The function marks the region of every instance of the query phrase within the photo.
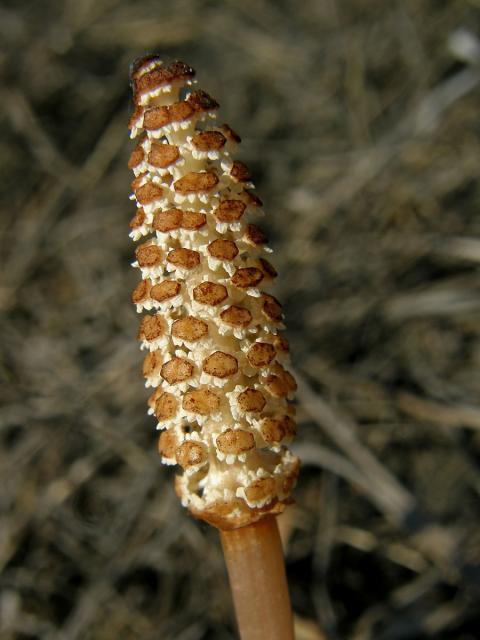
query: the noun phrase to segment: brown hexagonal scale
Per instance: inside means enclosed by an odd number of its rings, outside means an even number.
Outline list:
[[[135,253],[138,263],[140,267],[150,267],[155,266],[161,263],[163,257],[163,253],[157,245],[151,244],[148,242],[137,247]]]
[[[258,246],[265,244],[268,240],[266,236],[260,228],[253,224],[249,224],[246,228],[245,233],[245,240],[251,244]]]
[[[274,278],[277,277],[278,273],[277,272],[271,263],[267,260],[263,258],[260,258],[259,261],[260,267],[266,276],[270,278]]]
[[[227,429],[218,436],[216,440],[217,447],[222,453],[238,455],[248,451],[255,447],[255,442],[253,434],[245,430],[239,429]]]
[[[147,130],[156,130],[170,123],[170,113],[168,107],[162,106],[160,107],[153,107],[146,110],[144,114],[143,123],[143,127]]]
[[[249,485],[245,490],[245,495],[250,502],[259,502],[269,498],[274,499],[275,495],[275,480],[272,478],[260,478]]]
[[[134,192],[140,187],[143,185],[145,180],[148,176],[147,172],[142,172],[133,179],[130,186],[131,186],[131,190]]]
[[[208,333],[208,325],[204,320],[189,316],[190,317],[181,318],[175,321],[172,325],[171,332],[173,336],[186,341],[193,342],[205,337]]]
[[[249,170],[244,163],[238,161],[234,161],[230,173],[231,177],[237,182],[245,182],[251,180],[251,175]]]
[[[241,139],[239,135],[228,125],[224,124],[220,127],[227,139],[231,141],[236,143],[240,143]]]
[[[261,432],[264,439],[267,443],[279,443],[284,437],[293,437],[296,432],[296,424],[287,414],[281,418],[265,418],[262,423]]]
[[[164,457],[168,459],[175,459],[178,445],[177,437],[173,430],[165,430],[160,436],[158,442],[158,449],[160,454]]]
[[[153,166],[159,168],[165,168],[176,162],[180,156],[178,147],[174,145],[158,143],[152,143],[148,158],[148,162]]]
[[[152,225],[155,231],[164,232],[169,232],[177,229],[180,227],[182,219],[182,211],[178,209],[174,208],[169,209],[164,211],[160,211],[156,212],[154,216]]]
[[[249,310],[245,308],[233,305],[221,312],[220,317],[224,323],[234,327],[245,327],[249,325],[252,320],[252,316]]]
[[[285,370],[283,370],[283,378],[289,390],[293,392],[297,390],[297,384],[295,379],[293,375],[289,372]]]
[[[184,101],[180,101],[171,105],[168,108],[167,106],[169,119],[172,122],[180,122],[185,121],[191,118],[194,114],[194,109],[188,102]]]
[[[242,216],[246,208],[246,204],[240,200],[228,199],[220,202],[217,208],[214,212],[214,214],[219,221],[228,223],[238,221]]]
[[[139,165],[143,161],[144,157],[144,151],[142,145],[143,140],[136,145],[130,156],[128,163],[128,168],[133,169]]]
[[[144,340],[151,341],[156,339],[163,335],[165,330],[165,326],[163,318],[158,315],[145,315],[142,319],[139,330],[138,335],[138,340]]]
[[[149,408],[153,411],[155,406],[155,403],[158,398],[161,394],[162,393],[162,389],[160,387],[156,387],[151,395],[148,399],[147,403]]]
[[[288,386],[283,378],[277,375],[272,374],[265,379],[264,385],[266,390],[274,397],[278,398],[282,398],[287,396],[289,392]]]
[[[202,228],[206,223],[206,215],[202,213],[194,211],[183,211],[182,214],[181,227],[186,230],[196,230]]]
[[[263,272],[261,270],[254,267],[238,268],[232,277],[231,281],[234,286],[240,289],[247,289],[251,287],[256,287],[262,280],[264,276]]]
[[[207,305],[216,306],[225,300],[228,296],[228,292],[225,286],[215,283],[206,281],[196,286],[193,290],[193,297],[196,302]]]
[[[185,63],[181,61],[175,61],[166,66],[166,73],[169,77],[170,81],[186,80],[194,77],[196,73],[194,69]]]
[[[204,372],[215,377],[222,378],[228,377],[237,373],[238,369],[238,361],[234,356],[220,351],[216,351],[204,360],[203,367]]]
[[[215,110],[219,108],[218,102],[207,93],[203,90],[196,90],[189,94],[186,100],[190,106],[191,105],[194,110],[198,112],[209,111]]]
[[[153,70],[139,76],[137,71],[132,77],[134,85],[135,100],[138,93],[143,93],[148,92],[169,84],[176,80],[188,79],[194,77],[195,71],[183,62],[178,61],[168,65],[154,68]]]
[[[237,403],[240,409],[245,412],[249,412],[258,413],[262,411],[265,407],[266,401],[262,393],[258,390],[249,388],[244,391],[238,394],[237,399]]]
[[[275,358],[276,352],[274,346],[268,343],[257,342],[250,348],[246,356],[249,363],[253,366],[258,367],[262,367],[267,365]]]
[[[165,421],[174,418],[177,412],[177,401],[176,397],[172,394],[168,392],[161,392],[156,398],[154,404],[154,414],[159,421]],[[160,388],[156,390],[160,393]]]
[[[289,437],[294,437],[296,434],[296,423],[290,416],[286,415],[283,418],[283,424],[285,431],[286,436]]]
[[[234,241],[222,239],[217,239],[210,243],[207,249],[210,255],[215,258],[219,260],[226,261],[231,261],[238,255],[239,251],[237,246]]]
[[[263,302],[262,307],[262,312],[268,320],[275,321],[281,321],[283,317],[282,308],[281,304],[279,302],[275,297],[268,294],[264,294],[262,298]]]
[[[246,201],[248,205],[255,207],[261,207],[263,204],[262,200],[256,195],[250,191],[245,189],[242,191],[245,202]]]
[[[187,411],[205,416],[209,415],[217,410],[220,405],[220,399],[218,395],[211,390],[203,388],[190,391],[184,395],[182,404],[183,408]]]
[[[163,189],[158,185],[152,182],[147,182],[147,183],[139,187],[135,191],[135,195],[136,199],[140,204],[144,205],[149,204],[162,197],[163,195]]]
[[[139,79],[146,74],[151,72],[155,69],[160,68],[164,71],[174,63],[167,64],[166,66],[158,54],[154,53],[148,53],[134,59],[130,66],[130,79],[132,83],[138,82]]]
[[[142,207],[138,208],[137,209],[135,214],[133,217],[130,222],[130,228],[135,229],[143,225],[145,221],[145,213]]]
[[[134,110],[130,118],[128,124],[128,128],[132,130],[134,126],[139,126],[139,122],[138,122],[144,112],[144,109],[140,106],[135,106]]]
[[[183,248],[179,248],[173,250],[168,253],[167,258],[167,262],[174,265],[174,266],[186,269],[192,269],[196,267],[200,264],[200,254],[196,251],[189,249]]]
[[[268,443],[279,443],[284,438],[285,434],[285,430],[282,419],[269,418],[265,418],[262,422],[261,429],[261,433],[264,439]]]
[[[170,385],[178,384],[191,378],[194,370],[194,365],[190,360],[183,358],[175,357],[163,365],[160,372],[161,377]]]
[[[209,191],[217,185],[219,180],[215,172],[211,171],[206,171],[202,172],[190,172],[185,175],[174,183],[174,188],[176,192],[185,195],[192,193],[200,193]]]
[[[163,66],[163,62],[160,58],[158,54],[146,54],[135,59],[132,63],[130,67],[130,78],[132,82],[133,82],[140,77],[149,71],[152,71],[154,68]]]
[[[273,343],[277,351],[277,352],[284,353],[288,353],[289,351],[289,343],[287,339],[282,336],[278,334],[273,337]]]
[[[265,387],[270,394],[275,397],[284,397],[297,389],[297,385],[295,379],[291,373],[287,371],[279,364],[276,369],[276,373],[269,376],[264,380]]]
[[[151,282],[148,278],[144,280],[141,280],[132,293],[132,303],[137,304],[147,299],[149,295],[151,288]]]
[[[150,291],[150,297],[154,300],[158,302],[162,302],[166,300],[174,297],[179,294],[181,288],[181,284],[174,280],[165,280],[153,286]]]
[[[178,464],[184,468],[187,468],[191,466],[200,464],[205,461],[206,455],[204,447],[199,443],[191,441],[186,441],[177,448],[176,453],[176,457]]]
[[[148,377],[152,374],[157,371],[162,364],[163,360],[161,353],[158,351],[150,351],[144,359],[142,369],[144,377]]]
[[[195,148],[199,151],[207,152],[210,151],[216,151],[222,149],[225,144],[227,140],[225,136],[221,133],[217,131],[206,131],[196,134],[192,139],[192,143]]]

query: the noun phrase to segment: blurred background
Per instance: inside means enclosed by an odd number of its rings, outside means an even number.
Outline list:
[[[298,639],[400,640],[425,638],[475,640],[480,623],[480,405],[479,159],[480,1],[432,0],[289,0],[142,0],[73,0],[36,2],[3,0],[0,8],[1,68],[0,365],[1,564],[0,625],[2,640],[228,640],[236,637],[217,531],[188,517],[172,491],[173,472],[158,462],[154,421],[148,416],[136,335],[138,320],[129,298],[138,276],[130,266],[134,248],[128,236],[130,216],[128,156],[132,148],[126,128],[130,107],[128,63],[146,52],[157,51],[167,59],[182,59],[197,68],[199,85],[221,101],[221,117],[242,135],[239,158],[250,166],[267,214],[265,221],[280,273],[276,294],[285,302],[294,369],[299,378],[299,435],[294,449],[305,461],[293,505],[281,519]]]

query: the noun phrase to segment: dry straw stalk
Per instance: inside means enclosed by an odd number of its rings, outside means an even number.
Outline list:
[[[176,477],[176,492],[191,514],[220,528],[235,601],[242,638],[293,638],[281,547],[274,515],[285,509],[298,474],[299,463],[286,446],[295,433],[294,408],[289,401],[297,385],[285,366],[288,361],[288,343],[282,335],[282,311],[280,303],[266,290],[277,274],[269,259],[266,236],[256,224],[262,213],[260,199],[254,195],[248,167],[231,157],[240,139],[228,125],[216,125],[217,102],[204,91],[195,89],[194,70],[180,61],[166,65],[156,56],[148,56],[134,63],[131,74],[135,107],[130,122],[131,137],[141,136],[128,162],[135,175],[131,190],[137,209],[131,223],[131,238],[140,241],[133,266],[140,270],[142,279],[132,295],[138,312],[151,312],[143,316],[139,332],[141,348],[147,351],[143,367],[146,385],[154,390],[149,400],[149,411],[157,420],[160,431],[159,450],[163,463],[182,467],[183,473]],[[276,620],[272,625],[261,625],[268,618]]]

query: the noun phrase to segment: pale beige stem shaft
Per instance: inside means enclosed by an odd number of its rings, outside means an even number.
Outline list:
[[[270,516],[250,525],[232,530],[220,532],[234,603],[241,640],[294,640],[292,613],[285,571],[282,547],[277,524],[276,517]]]

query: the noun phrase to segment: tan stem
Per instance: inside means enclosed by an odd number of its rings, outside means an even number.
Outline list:
[[[283,553],[276,518],[270,515],[253,524],[233,530],[220,532],[234,603],[241,640],[294,640],[292,615],[284,564]]]

